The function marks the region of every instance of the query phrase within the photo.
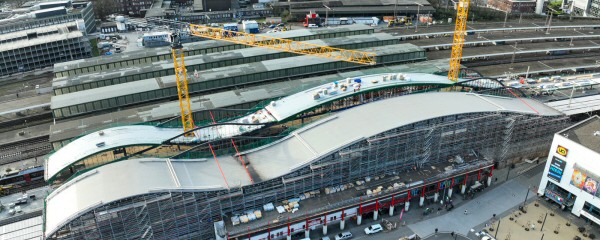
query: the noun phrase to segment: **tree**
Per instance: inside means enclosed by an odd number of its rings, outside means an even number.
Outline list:
[[[282,22],[287,22],[291,19],[291,15],[289,11],[288,10],[284,10],[281,14],[280,17],[282,18]]]
[[[117,0],[93,0],[93,6],[96,17],[102,20],[106,20],[106,17],[111,14],[118,12],[116,1]]]

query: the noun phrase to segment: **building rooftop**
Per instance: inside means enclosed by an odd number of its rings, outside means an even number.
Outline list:
[[[36,13],[47,12],[49,6],[43,6],[45,5],[57,3],[61,3],[66,6],[62,6],[59,8],[63,8],[66,10],[67,14],[78,13],[90,3],[87,1],[72,1],[72,5],[66,5],[68,1],[64,1],[43,0],[39,1],[31,1],[26,3],[21,6],[21,8],[13,9],[9,12],[3,12],[7,13],[8,17],[2,21],[0,21],[0,26],[23,22],[39,20],[44,18],[37,18]],[[38,7],[42,6],[43,8]]]
[[[559,134],[575,142],[580,144],[585,147],[598,153],[600,153],[600,116],[595,115],[581,122],[558,133]]]
[[[122,54],[107,56],[102,56],[55,64],[54,69],[54,73],[59,72],[97,65],[101,65],[115,62],[138,59],[143,57],[165,55],[170,55],[171,51],[170,47],[160,47],[156,48],[147,48],[143,50],[129,52]],[[361,24],[357,24],[353,25],[349,25],[332,28],[308,29],[300,29],[282,32],[270,33],[265,33],[265,35],[281,38],[289,38],[310,36],[320,34],[354,31],[367,30],[372,30],[372,28]],[[236,45],[233,43],[215,40],[207,40],[205,41],[189,43],[184,44],[184,48],[188,51],[225,46]]]
[[[42,239],[43,233],[43,218],[44,217],[40,216],[35,217],[12,223],[5,225],[0,227],[0,239]]]
[[[264,181],[287,174],[315,161],[327,154],[340,149],[357,141],[385,131],[423,120],[443,116],[459,114],[483,112],[495,113],[500,112],[513,112],[537,115],[529,106],[533,106],[542,115],[561,115],[561,113],[536,101],[529,99],[516,99],[457,92],[439,92],[409,95],[377,101],[336,113],[330,117],[294,131],[287,137],[266,147],[247,152],[248,169],[252,175],[258,176],[253,182]],[[102,166],[78,176],[58,188],[46,198],[46,235],[50,235],[64,223],[89,209],[124,198],[147,193],[174,190],[220,190],[252,184],[241,163],[230,155],[218,157],[224,177],[213,159],[174,160],[151,158],[122,161]],[[289,149],[298,149],[293,154],[289,153]]]
[[[146,73],[168,69],[173,69],[173,62],[170,60],[162,60],[143,64],[121,68],[113,68],[96,72],[84,73],[71,76],[58,77],[53,79],[53,86],[55,89],[102,80],[131,75]],[[221,52],[217,52],[206,54],[189,56],[185,58],[186,66],[190,66],[207,63],[228,60],[279,53],[281,51],[263,48],[246,48],[242,49],[232,50]],[[329,46],[335,46],[390,40],[396,40],[394,36],[384,33],[377,33],[377,34],[349,36],[327,39],[320,39],[304,41],[308,43]],[[126,55],[111,59],[115,62],[130,59],[132,55],[138,58],[152,56],[156,56],[170,53],[165,50],[154,53],[150,51],[139,54]],[[224,46],[223,41],[204,41],[201,48],[211,48],[219,46]],[[83,60],[73,61],[70,63],[77,62],[83,63],[87,60]],[[61,67],[56,67],[61,64],[55,64],[55,72]],[[98,59],[95,64],[99,64],[103,60]],[[90,62],[83,64],[76,64],[80,67]],[[63,71],[71,67],[64,66]],[[104,58],[104,60],[112,60],[109,58]],[[189,48],[189,50],[194,50],[194,48]],[[195,46],[200,47],[200,45]]]
[[[182,133],[182,129],[164,128],[158,128],[153,126],[133,125],[116,127],[106,129],[86,135],[73,141],[49,156],[46,160],[45,165],[45,179],[47,180],[72,164],[94,154],[121,147],[132,146],[144,146],[159,145],[165,140],[176,136]]]
[[[247,153],[249,170],[257,174],[261,180],[266,180],[281,176],[300,168],[317,159],[345,146],[385,131],[423,120],[450,115],[480,112],[513,112],[537,115],[539,114],[528,106],[533,106],[541,115],[562,115],[562,113],[532,99],[523,99],[525,103],[517,99],[465,93],[441,92],[437,93],[425,93],[393,98],[359,106],[336,114],[328,118],[300,129],[272,146]],[[393,111],[389,109],[402,109],[402,111]],[[286,149],[295,149],[292,153]]]
[[[76,27],[75,21],[70,23],[60,24],[52,26],[49,26],[32,29],[0,35],[0,41],[7,40],[9,41],[0,45],[0,52],[23,48],[42,44],[82,37],[83,33],[78,30],[70,31],[69,28],[72,27]],[[36,32],[37,36],[34,38],[28,38],[28,34]],[[10,41],[9,39],[14,39],[14,41]]]
[[[338,87],[330,86],[334,81],[306,90],[299,92],[272,102],[266,109],[266,111],[260,110],[230,121],[227,123],[250,123],[256,116],[260,123],[279,122],[289,119],[298,114],[335,100],[345,98],[359,93],[405,85],[431,85],[436,84],[449,86],[453,83],[446,78],[448,77],[419,73],[402,74],[403,79],[387,80],[383,82],[383,76],[387,77],[391,74],[381,74],[362,76],[360,89],[350,84],[345,92],[340,89],[342,82],[340,78]],[[64,169],[89,156],[112,149],[129,146],[157,145],[170,138],[182,133],[182,129],[168,129],[151,126],[133,126],[109,128],[86,135],[71,142],[64,147],[59,149],[46,160],[46,167],[45,176],[46,180],[52,178]],[[263,126],[222,125],[224,126],[204,128],[196,131],[194,140],[208,141],[240,135],[245,132],[258,129]],[[312,95],[319,89],[328,89],[329,93],[315,100]],[[220,101],[228,101],[228,95],[223,95]]]
[[[198,97],[191,97],[191,106],[193,112],[217,108],[221,108],[259,101],[265,99],[272,99],[293,94],[301,90],[311,88],[323,84],[343,79],[349,77],[358,77],[373,74],[396,72],[411,73],[409,72],[432,73],[447,71],[447,60],[430,61],[383,67],[311,77],[288,81],[265,84],[260,86],[238,89],[219,93],[209,94]],[[178,100],[169,102],[159,103],[148,106],[140,107],[87,117],[74,120],[62,121],[50,126],[50,142],[55,142],[70,139],[91,130],[96,130],[114,124],[135,123],[162,120],[178,116],[180,113]]]
[[[176,86],[176,75],[170,75],[162,77],[152,78],[86,90],[61,95],[53,96],[51,100],[51,108],[54,109],[105,99],[148,91],[158,89],[170,88]],[[267,60],[265,61],[211,69],[199,71],[199,78],[193,77],[188,78],[189,84],[220,79],[227,77],[241,76],[255,73],[273,71],[290,68],[296,68],[306,66],[335,62],[340,61],[329,59],[305,55],[303,56],[290,57],[282,59]],[[423,51],[418,47],[411,44],[399,44],[393,45],[362,49],[364,51],[374,52],[376,56],[382,56],[410,52]],[[60,83],[54,82],[53,87],[58,87]],[[187,60],[186,64],[191,64]]]

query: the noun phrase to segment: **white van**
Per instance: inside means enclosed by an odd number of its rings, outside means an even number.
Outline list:
[[[538,81],[540,83],[545,82],[549,82],[550,80],[550,78],[548,77],[541,77],[543,78],[539,78]]]

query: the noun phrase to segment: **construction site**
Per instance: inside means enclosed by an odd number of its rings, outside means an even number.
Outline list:
[[[256,106],[244,112],[231,113],[225,118],[215,117],[211,110],[199,111],[210,117],[203,121],[194,118],[188,96],[182,96],[183,85],[190,92],[211,88],[187,88],[187,81],[193,83],[196,79],[187,76],[184,71],[173,71],[182,110],[181,125],[178,117],[155,124],[118,126],[90,133],[67,143],[46,159],[45,179],[61,186],[46,199],[45,216],[46,236],[51,239],[58,238],[73,239],[100,236],[112,238],[181,238],[189,237],[225,239],[234,238],[263,239],[289,238],[299,233],[309,238],[310,231],[320,227],[326,235],[328,224],[338,224],[343,230],[346,219],[354,217],[359,225],[364,214],[372,214],[376,220],[379,211],[385,209],[393,216],[396,205],[408,212],[411,203],[423,207],[428,202],[437,202],[440,196],[451,198],[453,192],[467,193],[492,183],[493,169],[524,157],[533,158],[545,155],[552,134],[570,122],[567,116],[537,101],[523,98],[491,79],[464,80],[456,83],[438,75],[419,73],[386,73],[336,79]],[[350,61],[386,62],[373,46],[369,58],[354,58]],[[230,78],[216,88],[238,83],[242,85],[250,80]],[[55,98],[97,90],[93,88],[62,94]],[[459,92],[437,92],[452,86]],[[398,44],[400,53],[405,54],[407,47]],[[214,69],[200,71],[200,76],[205,76]],[[72,208],[65,208],[63,203],[73,201]],[[74,201],[72,194],[87,196]],[[126,84],[142,82],[139,77]],[[174,47],[173,61],[177,63],[177,55]],[[277,60],[277,67],[285,66],[281,60]],[[371,120],[360,115],[377,116]],[[98,184],[106,179],[113,179],[108,183]],[[395,52],[387,46],[385,53]],[[410,61],[407,57],[391,58]],[[280,72],[293,76],[293,71]],[[403,111],[389,111],[392,107]],[[486,91],[484,96],[476,91]],[[327,68],[316,68],[326,72]]]
[[[0,200],[11,202],[10,211],[0,214],[0,226],[28,219],[43,239],[316,239],[380,221],[390,233],[397,227],[383,217],[402,218],[404,214],[429,215],[435,208],[450,211],[457,204],[496,186],[498,179],[497,170],[509,172],[521,163],[536,164],[547,156],[554,134],[598,109],[588,103],[547,95],[553,102],[547,103],[532,97],[531,92],[484,75],[496,61],[513,66],[517,52],[528,59],[551,56],[541,45],[554,40],[573,25],[546,27],[557,32],[541,37],[534,36],[543,27],[515,28],[533,36],[531,40],[517,38],[509,40],[538,47],[522,52],[497,43],[513,36],[501,29],[470,30],[490,38],[467,44],[467,17],[468,1],[460,1],[454,32],[400,34],[361,24],[321,27],[257,34],[161,19],[152,19],[153,24],[169,25],[173,29],[171,46],[129,51],[114,55],[80,59],[88,56],[65,56],[60,60],[52,60],[51,98],[43,106],[52,120],[45,126],[28,123],[42,116],[28,117],[23,124],[25,128],[0,133],[6,152],[0,159],[12,168],[1,178],[8,194],[19,190],[25,194]],[[593,94],[600,81],[590,80],[589,88],[573,88],[571,95]],[[63,23],[64,30],[47,27],[49,34],[61,34],[67,31],[83,34],[73,23]],[[204,40],[182,45],[179,31]],[[30,190],[26,182],[47,182],[46,188]],[[590,32],[578,37],[576,41],[593,41],[598,37]],[[574,55],[587,56],[597,49],[572,50]],[[70,47],[81,47],[86,55],[90,46],[69,42]],[[577,26],[580,31],[595,29],[596,25]],[[494,45],[494,50],[483,52],[480,47]],[[564,47],[553,42],[552,47]]]

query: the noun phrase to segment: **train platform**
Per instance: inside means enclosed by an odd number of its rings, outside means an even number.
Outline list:
[[[446,23],[426,26],[428,25],[420,23],[418,26],[418,31],[415,31],[415,25],[408,27],[395,27],[393,28],[381,27],[382,32],[394,33],[395,32],[402,35],[424,35],[432,33],[446,32],[453,33],[455,26],[454,22],[450,24]],[[544,18],[537,21],[526,20],[524,19],[521,24],[516,21],[510,21],[506,23],[506,29],[501,31],[510,31],[536,28],[545,30]],[[572,22],[566,21],[561,21],[554,18],[550,29],[556,29],[563,28],[566,26],[574,27],[589,26],[600,26],[600,21],[588,20],[576,20]],[[504,28],[504,22],[493,22],[491,23],[487,22],[485,23],[467,23],[467,31],[472,30],[499,30]]]
[[[49,136],[49,126],[46,124],[40,124],[42,125],[27,126],[23,126],[23,128],[15,130],[0,133],[0,146],[12,144],[33,139],[41,137]]]
[[[2,121],[14,118],[17,113],[21,113],[25,112],[25,114],[31,111],[34,111],[41,108],[48,107],[49,109],[50,104],[51,94],[46,94],[42,95],[38,95],[29,97],[22,98],[18,98],[13,100],[1,102],[0,105],[0,117]]]
[[[565,38],[573,37],[576,41],[577,38],[590,39],[596,39],[600,38],[597,32],[592,32],[584,30],[554,30],[546,34],[542,31],[520,32],[496,32],[476,34],[466,36],[465,40],[465,44],[472,42],[499,41],[513,41],[518,39],[535,40],[547,39],[551,40],[558,37]],[[450,48],[453,40],[451,35],[449,35],[445,37],[426,38],[402,41],[426,48],[437,46],[448,46]]]

